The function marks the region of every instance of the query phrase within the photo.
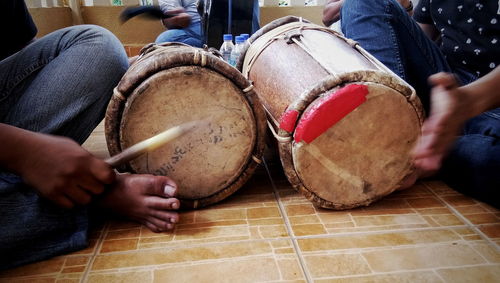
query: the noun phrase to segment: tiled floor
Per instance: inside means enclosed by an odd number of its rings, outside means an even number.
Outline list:
[[[134,223],[108,221],[100,230],[93,231],[90,247],[82,251],[20,268],[0,273],[0,281],[7,282],[268,282],[500,282],[500,211],[455,192],[439,181],[421,182],[409,190],[398,192],[369,207],[345,211],[332,211],[316,208],[292,188],[281,173],[279,166],[272,165],[270,178],[262,167],[248,184],[223,202],[201,210],[182,212],[180,224],[174,232],[156,234]],[[102,125],[85,145],[91,151],[102,157],[107,155]]]

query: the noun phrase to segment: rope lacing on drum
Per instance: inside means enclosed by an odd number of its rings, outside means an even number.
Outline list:
[[[194,64],[198,65],[201,61],[201,64],[199,64],[203,67],[205,66],[207,61],[207,57],[205,53],[200,51],[201,50],[195,50],[194,56],[193,60]]]
[[[246,93],[250,91],[254,88],[254,85],[252,84],[251,83],[248,87],[242,90],[245,94]]]
[[[302,36],[302,32],[304,28],[303,21],[302,17],[299,18],[300,27],[289,32],[284,35],[284,38],[287,44],[291,44],[295,43],[295,39],[296,40],[300,41]]]
[[[262,162],[263,161],[254,155],[252,155],[252,159],[258,164],[261,164]]]
[[[292,140],[292,136],[291,135],[283,136],[279,135],[275,130],[274,127],[269,120],[267,120],[268,126],[273,135],[279,143],[288,143]]]
[[[116,86],[113,90],[113,97],[122,101],[125,101],[126,99],[126,97],[119,91],[118,90]]]

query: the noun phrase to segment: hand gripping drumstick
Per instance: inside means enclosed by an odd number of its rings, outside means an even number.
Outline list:
[[[202,121],[193,121],[173,127],[163,132],[145,140],[138,143],[107,159],[104,161],[114,168],[139,156],[146,152],[150,152],[175,139],[194,128],[203,124]]]

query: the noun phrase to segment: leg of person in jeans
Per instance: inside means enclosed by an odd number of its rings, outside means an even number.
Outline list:
[[[414,87],[426,110],[429,110],[429,100],[430,88],[426,79],[432,74],[443,71],[450,72],[451,70],[437,45],[424,34],[418,25],[395,0],[375,0],[371,1],[357,0],[345,0],[341,12],[341,23],[342,31],[346,37],[357,41],[361,46],[395,73]]]
[[[0,122],[33,131],[69,137],[81,144],[102,119],[112,91],[128,67],[127,58],[121,44],[110,32],[95,26],[78,26],[60,30],[39,39],[24,49],[0,62],[1,79],[0,84]],[[81,207],[70,210],[60,208],[43,199],[18,176],[5,172],[0,172],[0,254],[0,269],[7,268],[80,249],[86,246],[88,225],[87,210]]]
[[[441,178],[454,189],[497,207],[500,207],[500,179],[499,175],[500,169],[500,107],[491,111],[486,112],[469,120],[465,126],[462,135],[457,139],[448,156],[444,161],[440,175]]]
[[[81,144],[102,119],[112,91],[128,67],[128,61],[121,43],[108,30],[95,26],[76,26],[57,31],[38,40],[17,53],[0,62],[0,123],[29,130],[38,141],[52,140],[61,144],[62,138],[40,136],[39,132],[69,137]],[[87,245],[88,219],[88,210],[82,206],[76,206],[71,209],[63,209],[37,194],[37,189],[26,185],[20,177],[7,172],[0,172],[0,255],[0,270],[80,249]],[[176,186],[168,177],[147,175],[122,174],[99,195],[89,196],[92,208],[105,209],[107,214],[113,213],[141,223],[154,232],[170,230],[178,220],[178,213],[171,211],[179,208],[179,201],[175,198]],[[44,156],[44,161],[50,162],[51,156]],[[71,143],[65,140],[64,145]]]
[[[180,42],[195,47],[203,47],[201,36],[201,25],[199,21],[183,29],[174,29],[168,30],[160,34],[155,41],[156,43],[171,42]]]
[[[253,8],[252,15],[253,13],[252,20],[252,25],[251,34],[255,33],[256,31],[260,29],[260,10],[259,1],[257,0],[253,0]]]

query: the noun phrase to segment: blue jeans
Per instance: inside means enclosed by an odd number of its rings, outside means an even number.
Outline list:
[[[437,45],[424,34],[418,25],[395,0],[345,0],[341,12],[341,27],[345,36],[354,40],[399,76],[413,86],[421,100],[425,110],[429,110],[431,88],[427,82],[429,76],[438,72],[454,72],[464,85],[477,79],[476,76],[460,69],[452,69]],[[457,142],[449,157],[443,165],[442,174],[442,179],[456,189],[498,206],[499,200],[497,191],[500,191],[499,180],[499,173],[500,148],[499,144],[500,123],[497,109],[491,112],[483,114],[469,121],[463,135]],[[473,135],[469,129],[474,129]],[[469,170],[469,174],[462,173]]]
[[[203,47],[201,32],[201,22],[196,22],[183,29],[170,29],[163,32],[157,37],[155,41],[156,43],[171,42],[179,42],[187,44],[191,46],[198,47]]]
[[[260,9],[259,2],[258,0],[254,0],[253,5],[253,12],[252,25],[252,29],[251,33],[253,34],[254,33],[258,30],[260,29]]]
[[[37,40],[17,53],[0,62],[0,122],[33,131],[69,137],[80,143],[84,142],[103,117],[113,89],[117,84],[128,67],[128,60],[122,45],[115,36],[105,29],[96,26],[82,25],[59,30]],[[87,244],[88,213],[86,208],[62,209],[39,197],[35,190],[24,183],[20,177],[0,170],[0,269],[5,269],[84,248]]]

